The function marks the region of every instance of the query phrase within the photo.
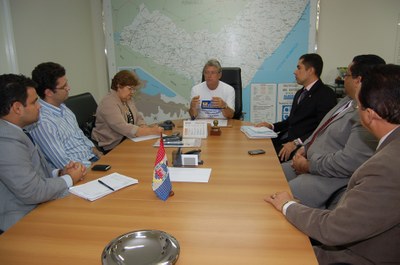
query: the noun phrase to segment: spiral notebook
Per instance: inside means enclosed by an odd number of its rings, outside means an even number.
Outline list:
[[[90,201],[93,201],[105,196],[116,191],[128,186],[133,185],[139,183],[136,179],[122,175],[118,173],[113,173],[108,175],[107,175],[98,179],[91,181],[81,185],[74,186],[69,188],[69,192],[75,195]]]

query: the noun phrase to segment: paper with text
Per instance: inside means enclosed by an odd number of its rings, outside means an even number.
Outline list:
[[[174,182],[194,182],[207,183],[209,180],[211,173],[211,168],[195,168],[173,167],[169,167],[169,172],[171,181]]]
[[[183,137],[186,138],[207,138],[208,134],[207,121],[205,120],[196,120],[194,121],[184,121],[183,124]]]

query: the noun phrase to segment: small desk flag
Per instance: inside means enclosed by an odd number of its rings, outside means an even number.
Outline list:
[[[152,185],[153,190],[159,198],[163,200],[167,200],[170,195],[172,188],[167,165],[167,157],[165,152],[163,139],[161,134],[160,141],[160,145],[157,154],[155,163],[154,170]]]

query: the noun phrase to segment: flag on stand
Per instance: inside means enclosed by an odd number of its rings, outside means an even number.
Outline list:
[[[154,170],[152,185],[153,190],[159,198],[163,200],[167,200],[170,195],[172,188],[167,165],[167,159],[164,147],[163,139],[161,134],[160,141],[160,145],[157,154],[155,163]]]

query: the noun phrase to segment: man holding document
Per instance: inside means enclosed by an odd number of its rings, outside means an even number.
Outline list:
[[[229,119],[233,117],[235,109],[235,92],[233,87],[219,80],[222,76],[222,68],[219,62],[214,59],[210,59],[205,65],[203,69],[203,73],[205,81],[193,87],[191,91],[191,100],[189,113],[192,119],[200,118],[215,119]]]

